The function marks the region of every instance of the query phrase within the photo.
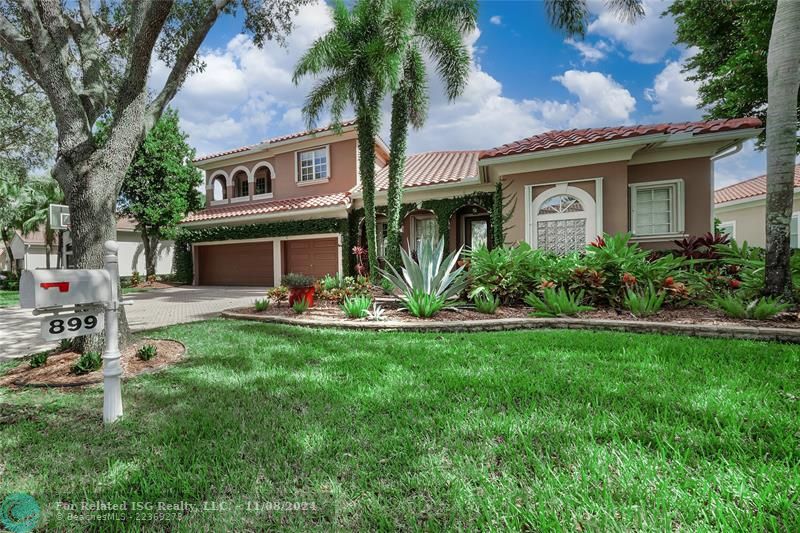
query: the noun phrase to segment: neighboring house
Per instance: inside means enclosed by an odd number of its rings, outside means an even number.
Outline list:
[[[649,248],[669,247],[675,238],[708,232],[713,226],[713,160],[735,152],[742,142],[762,132],[759,119],[739,119],[547,132],[486,151],[435,151],[408,156],[405,170],[402,245],[442,234],[450,249],[526,241],[534,247],[563,253],[581,249],[601,233],[632,232],[636,241]],[[207,208],[188,216],[182,224],[189,229],[205,229],[190,248],[195,284],[271,285],[280,283],[282,273],[300,272],[319,277],[327,273],[352,272],[351,246],[363,242],[363,202],[358,169],[356,121],[348,121],[338,133],[329,127],[289,135],[196,159],[195,164],[206,172]],[[376,136],[379,254],[385,249],[385,211],[389,153],[384,143]],[[492,225],[505,219],[501,232]]]
[[[727,233],[739,242],[747,241],[749,245],[763,247],[766,243],[766,197],[767,179],[765,174],[731,185],[715,190],[715,215],[720,221],[720,231]],[[791,248],[800,248],[798,240],[798,228],[800,224],[800,165],[796,165],[794,173],[794,196],[793,213],[791,221]]]
[[[138,271],[143,277],[145,272],[145,260],[141,235],[135,228],[135,221],[127,218],[120,218],[117,223],[117,241],[119,245],[119,265],[120,275],[125,277],[131,276],[133,271]],[[46,268],[46,254],[44,228],[26,235],[16,234],[11,243],[12,251],[19,270],[29,269]],[[172,273],[174,245],[173,241],[163,241],[159,244],[156,268],[157,274],[168,274]],[[64,268],[72,267],[71,254],[71,242],[69,231],[64,232],[64,251],[65,255]],[[53,244],[50,260],[50,268],[57,268],[57,236]]]

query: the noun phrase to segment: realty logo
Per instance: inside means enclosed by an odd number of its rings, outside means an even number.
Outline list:
[[[13,533],[27,533],[33,530],[37,524],[41,514],[41,510],[35,499],[30,495],[23,493],[12,493],[0,502],[0,523],[4,528]]]

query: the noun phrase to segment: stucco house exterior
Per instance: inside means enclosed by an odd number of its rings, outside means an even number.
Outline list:
[[[124,277],[131,276],[134,271],[139,272],[143,277],[145,272],[145,262],[143,246],[140,233],[135,229],[135,221],[124,217],[117,221],[117,241],[119,245],[119,265],[120,275]],[[19,271],[46,268],[46,251],[44,226],[37,231],[26,234],[15,233],[10,245]],[[163,241],[159,244],[156,265],[156,273],[160,275],[171,274],[173,267],[173,257],[174,243],[170,241]],[[64,255],[63,268],[71,267],[71,241],[68,229],[64,234]],[[57,242],[54,242],[50,256],[50,268],[57,268],[58,260]],[[0,270],[10,270],[4,251]]]
[[[746,242],[752,246],[764,247],[766,243],[766,175],[762,175],[719,189],[715,190],[715,215],[720,221],[720,230],[730,235],[738,242]],[[794,204],[791,222],[791,248],[800,248],[798,237],[800,226],[800,165],[796,165],[794,171]]]
[[[738,119],[551,131],[487,150],[427,152],[408,156],[404,176],[402,245],[427,237],[443,236],[449,249],[520,242],[561,253],[579,249],[602,233],[632,232],[635,240],[650,248],[668,248],[674,239],[709,231],[713,226],[713,161],[736,151],[742,142],[762,132],[759,119]],[[316,275],[353,272],[352,245],[363,244],[363,200],[359,175],[356,121],[348,121],[338,131],[326,126],[195,159],[195,164],[206,173],[207,208],[189,215],[182,224],[183,238],[176,244],[179,268],[197,284],[240,285],[275,285],[287,271]],[[385,247],[385,211],[390,153],[383,141],[376,137],[376,197],[380,254]]]

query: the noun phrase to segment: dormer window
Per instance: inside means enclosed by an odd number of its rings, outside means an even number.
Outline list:
[[[308,151],[298,152],[298,159],[297,163],[298,173],[297,179],[298,183],[306,183],[321,180],[327,180],[329,177],[329,151],[328,146]]]

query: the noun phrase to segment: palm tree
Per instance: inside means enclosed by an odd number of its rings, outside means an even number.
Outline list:
[[[393,94],[390,148],[391,155],[389,171],[388,209],[387,260],[391,263],[399,262],[399,241],[400,213],[402,201],[402,181],[409,123],[416,129],[422,126],[426,117],[428,102],[425,67],[421,51],[427,52],[437,65],[437,70],[443,81],[450,101],[460,95],[466,85],[469,73],[469,54],[463,40],[464,33],[475,30],[478,4],[470,0],[416,0],[415,24],[408,29],[412,32],[404,61],[403,76],[397,91]],[[564,31],[567,35],[583,37],[590,16],[586,2],[580,0],[546,0],[546,8],[552,25]],[[606,4],[622,19],[633,22],[644,15],[642,0],[607,0]]]
[[[795,0],[778,0],[770,39],[767,63],[768,79],[768,101],[766,129],[767,169],[765,292],[770,295],[784,297],[789,301],[792,297],[790,226],[793,206],[794,188],[793,173],[796,155],[798,123],[796,114],[800,84],[800,3]]]
[[[50,225],[49,214],[49,204],[62,203],[64,199],[63,193],[56,181],[48,177],[42,177],[33,179],[26,183],[21,199],[21,215],[22,219],[20,227],[23,233],[27,233],[39,230],[44,224],[46,268],[51,268],[50,259],[55,233]],[[59,231],[58,256],[58,266],[61,267],[62,247],[62,235]]]
[[[423,52],[427,53],[434,61],[448,97],[452,101],[463,92],[468,79],[470,66],[470,55],[464,40],[464,34],[476,28],[478,3],[474,0],[416,0],[414,24],[410,29],[412,33],[404,59],[402,77],[398,88],[392,96],[389,175],[387,199],[387,227],[386,260],[391,264],[398,264],[400,259],[400,214],[402,202],[402,185],[409,124],[416,129],[421,128],[426,119],[428,106],[427,77]]]
[[[408,28],[413,22],[413,0],[360,0],[350,12],[342,0],[336,0],[333,10],[334,27],[330,32],[315,41],[298,62],[293,77],[295,84],[306,75],[323,76],[307,97],[303,112],[310,128],[316,123],[323,109],[329,105],[334,125],[340,125],[343,114],[349,105],[354,108],[358,127],[359,168],[364,204],[369,268],[371,277],[379,275],[376,242],[374,193],[375,163],[374,139],[379,130],[381,119],[380,104],[384,96],[398,87],[403,60],[410,35]]]
[[[0,233],[9,262],[9,268],[12,273],[17,270],[11,244],[11,240],[22,222],[20,215],[20,199],[23,188],[23,177],[8,165],[0,161]]]

